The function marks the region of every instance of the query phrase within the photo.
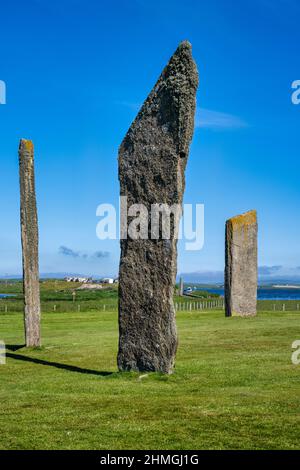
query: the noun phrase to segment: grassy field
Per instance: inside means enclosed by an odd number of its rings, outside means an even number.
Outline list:
[[[40,282],[41,306],[42,312],[83,312],[111,310],[117,310],[118,296],[118,285],[108,285],[103,288],[98,290],[82,289],[78,289],[81,285],[80,283],[70,282],[66,282],[62,280],[44,280]],[[0,281],[0,294],[10,294],[12,297],[0,299],[0,312],[23,312],[23,287],[22,283],[19,279],[18,281]],[[210,295],[205,291],[198,291],[194,297],[186,296],[181,297],[174,295],[174,303],[194,303],[200,300],[216,299],[218,296],[214,295]],[[197,295],[202,296],[197,299]],[[75,291],[75,297],[72,296]]]
[[[100,290],[82,290],[78,288],[81,284],[73,282],[69,283],[62,280],[44,280],[40,282],[41,300],[41,306],[42,312],[48,313],[54,311],[63,313],[70,312],[85,312],[111,310],[117,310],[118,294],[118,285],[108,286]],[[6,281],[2,280],[0,283],[0,293],[13,295],[12,297],[0,299],[0,314],[3,312],[23,312],[23,286],[21,281]],[[258,311],[264,312],[265,311],[300,311],[300,300],[277,301],[269,300],[258,300],[257,305]],[[182,297],[174,294],[174,304],[180,304],[180,307],[188,309],[187,303],[197,304],[215,300],[219,297],[204,290],[193,292],[193,297],[186,295]],[[76,293],[74,298],[73,296],[74,291]]]
[[[224,312],[179,312],[177,316],[180,343],[177,357],[175,374],[168,376],[154,374],[118,373],[116,369],[117,338],[117,312],[91,312],[83,313],[47,313],[42,316],[43,347],[39,349],[23,349],[23,321],[20,313],[0,314],[0,339],[5,341],[7,348],[7,364],[0,366],[0,401],[1,449],[246,449],[296,449],[300,447],[300,367],[291,364],[291,343],[300,337],[300,312],[268,312],[251,319],[224,318]]]

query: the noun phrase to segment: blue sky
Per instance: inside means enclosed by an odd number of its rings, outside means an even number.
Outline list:
[[[117,241],[99,241],[96,236],[96,207],[101,203],[118,204],[117,155],[118,147],[137,111],[180,41],[186,38],[191,42],[200,77],[197,105],[196,127],[187,170],[185,203],[205,203],[205,246],[200,252],[187,252],[179,243],[178,272],[211,271],[222,270],[224,261],[224,225],[226,218],[253,208],[257,209],[259,220],[259,265],[264,266],[282,266],[282,272],[300,272],[300,228],[299,137],[300,107],[291,104],[291,83],[300,78],[298,55],[300,40],[299,21],[300,5],[297,0],[235,0],[186,1],[168,0],[86,1],[78,0],[30,0],[5,2],[1,6],[1,26],[0,79],[7,83],[7,105],[0,105],[0,191],[1,199],[0,274],[21,273],[21,256],[19,227],[18,142],[21,137],[32,139],[35,145],[37,191],[40,227],[40,272],[60,272],[64,271],[113,276],[118,270],[119,246]]]

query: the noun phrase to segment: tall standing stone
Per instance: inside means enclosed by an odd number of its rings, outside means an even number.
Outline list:
[[[127,197],[128,207],[136,203],[144,205],[150,213],[151,205],[156,204],[181,205],[185,184],[185,169],[194,127],[195,99],[198,82],[197,70],[191,54],[191,45],[187,42],[182,42],[171,58],[127,133],[119,149],[119,168],[120,194]],[[177,346],[177,337],[173,297],[177,267],[177,241],[173,230],[170,239],[133,239],[129,236],[121,241],[121,252],[119,282],[119,339],[118,366],[121,371],[159,371],[171,374],[174,363]],[[128,228],[129,218],[126,222]]]
[[[256,315],[257,303],[257,213],[253,210],[229,219],[226,223],[225,246],[225,312],[226,316],[251,316]]]
[[[39,346],[41,341],[40,334],[40,304],[39,281],[38,241],[38,227],[35,188],[34,167],[34,152],[33,143],[29,140],[21,139],[19,149],[20,198],[20,208],[21,230],[22,249],[23,271],[24,303],[24,319],[26,346]]]

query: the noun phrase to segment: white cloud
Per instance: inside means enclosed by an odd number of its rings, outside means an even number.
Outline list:
[[[227,113],[215,111],[203,108],[199,108],[196,112],[195,123],[195,128],[203,128],[215,130],[231,130],[244,128],[248,126],[247,123],[240,118],[236,116]]]
[[[227,113],[216,111],[211,110],[204,108],[199,108],[196,110],[195,123],[195,128],[203,128],[215,130],[232,130],[244,128],[248,127],[248,124],[240,118],[236,116]],[[133,111],[138,112],[141,107],[141,103],[126,101],[116,101],[115,104],[123,106]]]
[[[115,104],[118,105],[123,106],[130,109],[131,110],[138,112],[141,106],[141,103],[138,103],[126,101],[115,101]]]

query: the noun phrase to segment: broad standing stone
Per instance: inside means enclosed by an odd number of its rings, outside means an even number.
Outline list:
[[[144,204],[149,212],[152,204],[182,204],[185,181],[184,174],[194,127],[195,97],[198,84],[198,76],[196,66],[192,58],[191,45],[183,41],[173,55],[130,128],[119,149],[119,175],[121,196],[127,196],[128,208],[133,204]],[[173,298],[177,267],[177,240],[172,234],[169,240],[159,239],[147,239],[135,240],[129,237],[121,241],[121,251],[119,285],[119,341],[118,366],[121,371],[159,371],[166,373],[172,372],[177,346],[177,338]]]
[[[24,319],[26,346],[39,346],[41,341],[40,336],[40,304],[39,281],[38,244],[38,227],[35,188],[34,167],[34,151],[32,142],[21,138],[19,149],[20,194],[21,237],[22,243],[23,275],[24,297]]]
[[[256,212],[254,210],[227,220],[226,225],[225,258],[225,312],[226,316],[247,316],[256,315],[257,301],[257,217]]]

